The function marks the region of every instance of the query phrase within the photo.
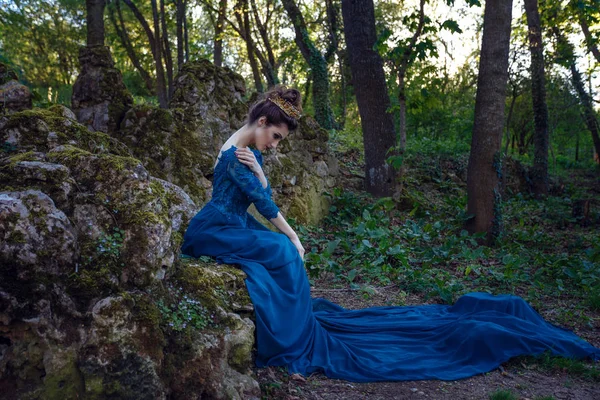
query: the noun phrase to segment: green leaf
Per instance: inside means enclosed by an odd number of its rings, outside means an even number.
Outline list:
[[[326,254],[330,255],[334,253],[334,252],[338,246],[341,240],[339,239],[338,239],[328,242],[326,250]]]
[[[442,23],[442,29],[446,29],[454,33],[463,33],[463,32],[460,28],[457,22],[451,19],[448,19]]]
[[[356,269],[352,269],[352,270],[348,272],[347,277],[350,282],[352,282],[354,280],[358,273],[358,270]]]

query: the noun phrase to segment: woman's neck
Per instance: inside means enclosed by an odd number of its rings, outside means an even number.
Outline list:
[[[246,124],[242,127],[231,136],[232,144],[239,148],[243,148],[254,143],[254,132],[248,124]]]

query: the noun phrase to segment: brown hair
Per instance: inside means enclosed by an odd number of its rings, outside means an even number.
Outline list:
[[[291,88],[287,88],[283,85],[276,85],[267,92],[263,94],[259,100],[251,106],[248,118],[248,123],[251,124],[258,120],[262,116],[267,117],[267,125],[277,125],[286,124],[289,131],[295,130],[298,125],[298,121],[290,116],[274,103],[268,99],[278,96],[302,112],[301,98],[301,94],[298,90]]]

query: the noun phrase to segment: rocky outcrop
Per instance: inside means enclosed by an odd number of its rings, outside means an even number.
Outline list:
[[[15,72],[2,63],[0,63],[0,115],[16,112],[32,108],[32,98],[30,90],[24,85],[18,82],[18,78]]]
[[[176,79],[176,86],[169,110],[164,110],[148,106],[136,106],[127,113],[115,137],[127,144],[150,172],[181,187],[201,206],[211,198],[213,166],[220,148],[231,134],[244,124],[248,106],[243,100],[245,89],[242,77],[226,68],[217,67],[206,60],[186,64]],[[324,193],[334,186],[339,172],[336,159],[330,153],[327,146],[328,134],[308,115],[301,119],[299,129],[282,142],[277,153],[265,154],[265,169],[274,192],[274,197],[284,214],[302,223],[317,223],[328,210],[328,203]]]
[[[186,398],[251,398],[259,393],[257,384],[249,375],[254,324],[243,314],[251,310],[242,272],[232,267],[179,260],[178,251],[187,224],[198,208],[181,188],[151,174],[123,143],[101,132],[92,132],[75,121],[69,109],[58,106],[48,110],[29,110],[0,117],[0,141],[6,144],[0,153],[0,356],[0,388],[12,398],[50,399],[79,398],[93,399]]]
[[[125,113],[133,104],[133,98],[124,85],[121,73],[115,66],[107,46],[86,46],[80,48],[79,59],[81,70],[73,87],[72,106],[79,122],[91,130],[109,133],[116,132]]]
[[[59,104],[47,110],[27,110],[0,116],[0,248],[0,390],[18,399],[109,399],[170,398],[253,399],[261,393],[251,374],[254,328],[251,303],[244,282],[245,275],[239,269],[205,260],[181,259],[178,252],[188,221],[211,196],[213,167],[218,151],[231,133],[243,125],[248,106],[243,100],[244,86],[241,76],[203,61],[186,65],[179,74],[170,109],[132,105],[106,48],[84,48],[80,54],[83,67],[73,98],[76,113]],[[302,117],[299,129],[283,142],[276,153],[265,154],[265,167],[276,201],[286,215],[302,222],[317,222],[329,207],[322,193],[334,186],[339,167],[327,148],[328,134],[309,117]]]

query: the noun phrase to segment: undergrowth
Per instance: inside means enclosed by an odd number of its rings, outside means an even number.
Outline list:
[[[558,311],[559,322],[567,322],[571,319],[586,319],[586,311],[600,311],[600,232],[597,228],[600,218],[597,210],[592,212],[586,225],[572,214],[573,203],[580,194],[566,188],[560,195],[538,200],[519,194],[503,201],[504,233],[493,248],[480,245],[481,236],[468,234],[463,228],[466,217],[466,185],[457,177],[463,173],[466,160],[443,155],[434,158],[408,154],[406,164],[410,166],[404,180],[406,195],[402,205],[390,198],[374,199],[363,193],[357,193],[337,188],[330,193],[331,206],[329,215],[320,227],[296,226],[306,248],[306,268],[311,278],[331,277],[334,283],[360,289],[368,295],[370,286],[393,285],[409,293],[416,293],[438,302],[451,303],[466,292],[510,293],[520,295],[534,305],[545,304],[550,297],[556,302],[567,298],[573,306]]]

